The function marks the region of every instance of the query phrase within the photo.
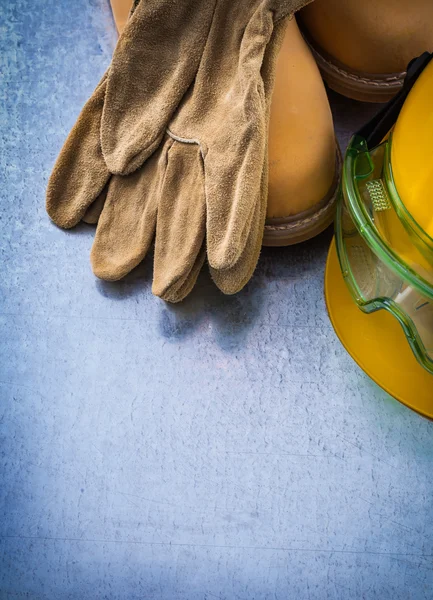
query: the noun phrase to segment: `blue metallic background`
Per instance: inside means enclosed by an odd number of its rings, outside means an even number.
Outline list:
[[[45,186],[55,158],[82,106],[109,62],[116,36],[107,0],[0,0],[0,599],[305,600],[416,600],[433,599],[433,425],[389,398],[364,375],[340,346],[327,317],[323,296],[323,273],[330,232],[298,247],[264,251],[257,273],[245,291],[232,298],[220,295],[205,272],[192,296],[180,306],[170,307],[150,294],[151,265],[149,260],[122,283],[109,284],[94,280],[88,258],[94,232],[86,225],[66,234],[50,223],[44,208]],[[340,141],[376,109],[333,96],[332,100]]]

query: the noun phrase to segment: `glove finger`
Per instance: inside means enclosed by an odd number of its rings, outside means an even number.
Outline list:
[[[166,301],[172,303],[176,303],[180,302],[186,298],[192,290],[195,285],[206,258],[206,246],[204,242],[192,269],[184,279],[179,280],[179,282],[167,291],[167,293],[160,297]]]
[[[102,154],[100,140],[100,125],[106,87],[107,75],[105,75],[93,94],[82,110],[62,149],[56,162],[48,183],[46,201],[46,209],[51,219],[59,226],[63,228],[70,228],[76,225],[84,216],[88,208],[99,196],[109,180],[110,176]]]
[[[211,145],[205,159],[207,204],[207,231],[208,259],[211,267],[218,271],[224,271],[236,265],[243,253],[247,242],[255,212],[256,203],[260,202],[263,166],[267,157],[267,139],[268,135],[270,103],[276,59],[289,19],[283,19],[275,25],[273,14],[264,3],[257,8],[245,31],[241,45],[239,62],[243,69],[238,76],[240,82],[234,93],[237,100],[227,112],[224,127]],[[244,81],[250,81],[251,85],[244,85]],[[238,132],[234,138],[232,131]]]
[[[169,151],[166,171],[160,197],[158,209],[155,245],[153,293],[158,296],[165,296],[171,288],[186,278],[190,273],[196,261],[205,240],[206,212],[203,163],[200,147],[196,144],[183,143],[175,141]]]
[[[159,192],[165,172],[168,148],[171,146],[171,142],[162,146],[139,170],[128,176],[113,176],[109,186],[107,197],[97,226],[95,238],[91,253],[91,262],[94,273],[99,278],[113,281],[118,280],[125,276],[143,260],[153,240],[155,233]]]
[[[262,174],[261,197],[260,201],[256,205],[252,221],[252,225],[243,252],[237,263],[230,268],[225,270],[216,270],[209,266],[209,268],[212,279],[219,289],[225,294],[232,295],[241,291],[251,278],[256,268],[259,258],[262,245],[266,215],[268,178],[268,168],[266,162]]]
[[[104,207],[108,192],[109,185],[107,185],[95,201],[90,205],[82,219],[82,221],[88,224],[93,225],[97,224]]]
[[[230,295],[237,293],[249,282],[256,268],[259,258],[262,245],[266,216],[269,168],[267,146],[268,133],[266,134],[265,159],[263,166],[260,187],[260,199],[254,209],[251,226],[243,252],[237,263],[229,269],[220,271],[210,268],[211,276],[218,288],[224,293]],[[265,89],[265,96],[268,102],[267,113],[269,113],[275,74],[275,65],[289,19],[282,19],[275,26],[273,32],[273,43],[268,45],[263,59],[262,72]]]
[[[127,23],[115,50],[108,79],[106,98],[102,119],[101,138],[103,151],[107,166],[112,173],[127,174],[139,168],[160,144],[169,121],[196,75],[210,27],[216,1],[183,0],[178,2],[171,0],[146,0],[139,3]]]

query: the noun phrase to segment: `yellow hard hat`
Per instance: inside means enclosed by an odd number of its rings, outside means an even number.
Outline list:
[[[393,131],[393,139],[391,155],[391,162],[395,184],[402,202],[401,207],[405,211],[402,216],[413,228],[419,236],[428,235],[427,242],[433,250],[433,64],[431,60],[421,73],[404,103]]]
[[[325,292],[328,309],[334,328],[348,351],[368,374],[394,397],[424,415],[433,418],[433,143],[433,55],[426,53],[410,64],[404,88],[376,117],[353,136],[345,156],[341,189],[337,210],[335,239],[329,254],[325,280]]]

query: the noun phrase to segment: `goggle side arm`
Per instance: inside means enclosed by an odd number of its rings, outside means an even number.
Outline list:
[[[403,86],[399,93],[391,100],[366,124],[355,134],[366,140],[368,148],[372,148],[380,144],[384,138],[396,122],[402,107],[410,91],[420,75],[427,65],[433,58],[433,53],[426,52],[421,55],[410,62],[407,68],[407,72]]]

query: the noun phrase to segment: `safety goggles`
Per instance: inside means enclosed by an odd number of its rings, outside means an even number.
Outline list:
[[[392,129],[405,98],[422,70],[432,57],[424,54],[409,68],[405,87],[399,95],[369,123],[352,138],[344,160],[341,190],[337,207],[336,226],[336,243],[342,273],[353,298],[362,311],[369,313],[382,309],[387,310],[397,318],[417,359],[433,375],[433,240],[418,226],[405,209],[394,182],[391,162],[392,140]]]

